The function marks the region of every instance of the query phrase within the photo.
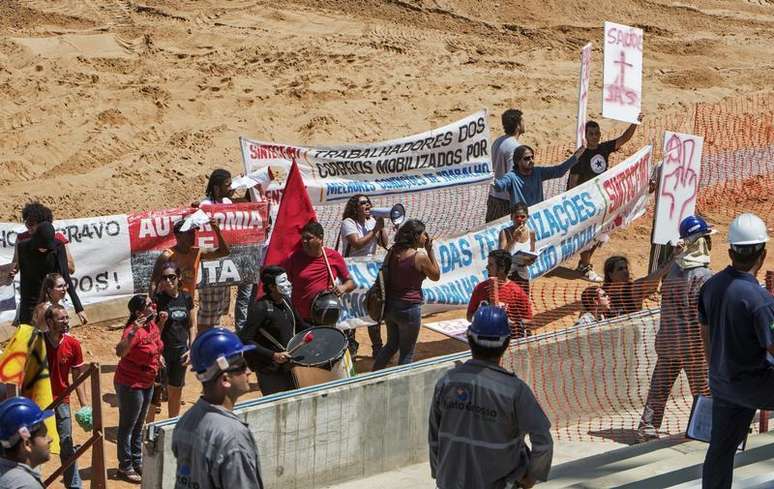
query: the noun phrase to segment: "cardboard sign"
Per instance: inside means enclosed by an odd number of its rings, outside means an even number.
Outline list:
[[[664,135],[663,151],[664,153],[658,192],[656,198],[655,222],[653,236],[653,243],[661,244],[675,243],[679,238],[679,224],[686,217],[694,214],[699,184],[701,168],[701,158],[703,147],[703,138],[695,135],[676,133],[666,131]]]
[[[578,94],[577,124],[576,127],[576,149],[585,144],[585,126],[587,118],[587,111],[590,77],[590,68],[592,49],[592,44],[590,42],[582,48],[580,58],[580,68]]]
[[[643,30],[610,22],[604,22],[604,72],[602,109],[603,107],[603,117],[631,123],[638,123],[637,119],[641,111],[642,91],[643,45]]]

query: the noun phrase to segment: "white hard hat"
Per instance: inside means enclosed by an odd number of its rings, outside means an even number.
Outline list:
[[[743,213],[735,218],[729,226],[728,233],[728,241],[732,246],[739,245],[752,245],[766,243],[769,239],[767,227],[764,221],[756,215],[751,213]]]

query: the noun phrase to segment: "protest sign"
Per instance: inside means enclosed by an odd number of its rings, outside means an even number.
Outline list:
[[[69,248],[76,265],[73,281],[82,302],[88,304],[115,298],[127,297],[135,293],[147,292],[151,272],[157,256],[175,243],[172,228],[175,222],[197,209],[184,208],[144,212],[125,215],[103,216],[54,221],[55,228],[69,240]],[[202,206],[203,211],[218,221],[231,251],[230,256],[210,262],[202,262],[200,270],[200,286],[234,283],[252,282],[259,265],[260,252],[266,235],[266,203],[248,203],[244,204]],[[18,234],[25,230],[22,224],[0,223],[0,266],[12,262]],[[10,286],[0,288],[0,321],[12,320],[18,300],[18,281]],[[212,248],[217,241],[210,225],[205,225],[197,234],[198,244],[202,249]]]
[[[572,257],[601,236],[630,223],[644,213],[647,204],[649,183],[652,171],[651,146],[645,146],[633,155],[601,175],[566,192],[530,207],[528,225],[536,236],[536,249],[540,251],[538,259],[529,268],[530,277],[534,279],[544,275]],[[423,289],[424,300],[423,313],[466,307],[474,287],[487,276],[485,270],[488,253],[498,247],[498,237],[500,230],[510,225],[510,220],[506,217],[463,235],[435,242],[435,251],[441,271],[441,279],[437,282],[425,281]],[[369,323],[363,304],[364,295],[376,278],[381,263],[373,258],[351,258],[346,260],[357,289],[343,297],[345,311],[340,326],[353,327]]]
[[[659,190],[656,198],[655,219],[653,235],[653,242],[657,244],[675,243],[679,238],[679,224],[686,217],[694,214],[701,170],[701,158],[703,147],[703,137],[666,131],[664,135],[663,152],[663,160],[659,185]]]
[[[374,196],[418,191],[484,181],[492,178],[487,111],[480,111],[452,124],[423,133],[385,142],[327,147],[304,147],[262,142],[239,138],[246,174],[253,174],[268,167],[272,180],[264,190],[269,201],[278,203],[293,159],[297,161],[311,200],[314,204],[339,203],[358,193]]]
[[[638,123],[638,117],[641,111],[642,87],[643,47],[643,30],[610,22],[604,22],[604,68],[602,112],[604,117],[631,123]]]
[[[576,132],[576,148],[579,148],[585,144],[585,126],[587,117],[588,95],[590,76],[590,68],[592,49],[592,44],[588,43],[582,48],[580,58],[580,68],[578,92],[578,102]]]

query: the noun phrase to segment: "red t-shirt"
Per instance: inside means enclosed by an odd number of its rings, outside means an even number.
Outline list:
[[[59,232],[55,232],[55,239],[60,242],[64,244],[69,244],[69,241],[65,235]],[[18,234],[17,237],[17,241],[22,241],[30,239],[31,235],[29,231],[25,231]]]
[[[46,335],[47,356],[50,378],[51,387],[54,397],[59,397],[70,385],[70,373],[72,369],[80,367],[84,364],[81,346],[79,340],[66,333],[61,337],[58,345],[52,345]],[[69,403],[69,395],[64,398],[64,403]]]
[[[152,386],[160,368],[160,357],[163,347],[159,329],[154,321],[151,321],[144,326],[138,329],[131,341],[129,350],[119,362],[117,366],[114,379],[115,383],[129,386],[134,389],[146,389]],[[131,330],[131,325],[126,325],[122,335],[123,340]]]
[[[288,277],[292,284],[292,302],[302,319],[309,319],[311,303],[317,293],[332,288],[331,282],[323,256],[314,258],[307,255],[303,250],[299,249],[288,257],[281,265],[288,272]],[[349,273],[344,259],[336,250],[324,248],[334,277],[343,282],[349,279]]]
[[[495,300],[494,294],[493,279],[488,279],[476,285],[472,294],[471,299],[468,305],[468,314],[474,313],[478,308],[482,301],[486,300],[491,305],[500,305],[505,308],[509,319],[513,323],[512,327],[518,327],[521,320],[531,320],[532,314],[529,298],[522,288],[517,284],[509,280],[505,282],[499,282],[498,293],[498,300]]]

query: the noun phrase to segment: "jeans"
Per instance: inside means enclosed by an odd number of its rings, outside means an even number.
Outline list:
[[[56,427],[60,441],[60,460],[62,464],[69,460],[75,452],[72,434],[72,421],[70,405],[65,402],[56,407],[55,412]],[[82,485],[77,466],[77,462],[74,462],[69,468],[65,470],[63,475],[65,487],[69,489],[81,489]]]
[[[734,459],[737,448],[747,434],[756,410],[751,408],[740,406],[713,396],[711,438],[709,448],[706,455],[702,471],[702,489],[728,489],[732,487]]]
[[[119,466],[119,470],[126,471],[142,466],[142,430],[153,393],[153,386],[146,389],[134,389],[124,384],[115,384],[119,407],[119,422],[117,440],[117,446]]]
[[[421,325],[421,304],[397,300],[387,303],[385,310],[385,320],[387,328],[387,342],[377,355],[373,365],[373,371],[383,369],[398,350],[399,352],[399,365],[404,365],[412,362],[415,348]]]
[[[237,291],[236,298],[234,315],[235,319],[235,329],[237,333],[246,325],[248,311],[251,299],[254,295],[254,284],[242,284],[237,287]]]

